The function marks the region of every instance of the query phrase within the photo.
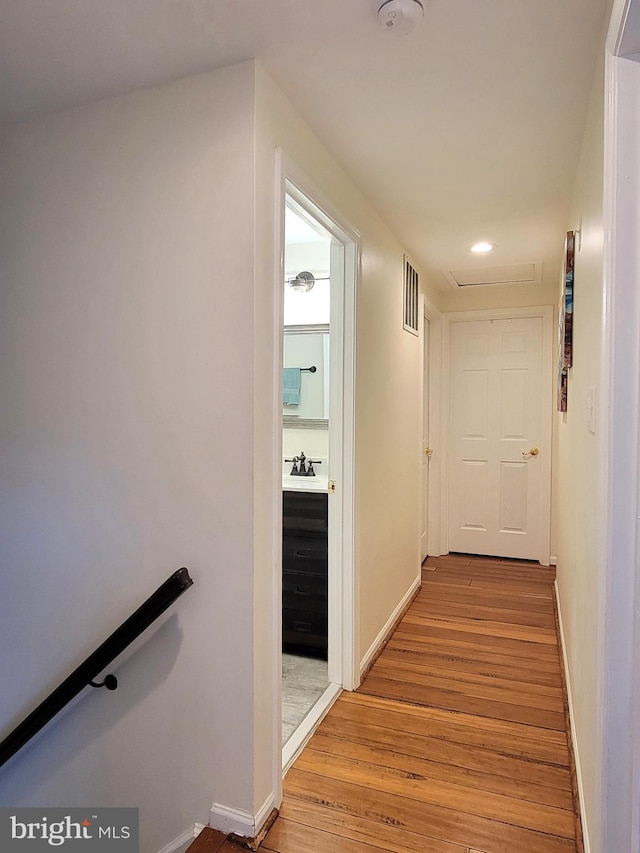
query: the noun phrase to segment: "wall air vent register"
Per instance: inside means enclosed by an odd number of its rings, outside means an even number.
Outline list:
[[[409,261],[404,255],[403,295],[403,328],[410,333],[417,335],[419,334],[418,299],[419,288],[418,273]]]

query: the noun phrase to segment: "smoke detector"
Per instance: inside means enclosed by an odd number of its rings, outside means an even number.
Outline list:
[[[424,15],[424,6],[420,0],[386,0],[378,7],[377,17],[380,24],[386,31],[392,31],[397,34],[406,35],[415,28]]]

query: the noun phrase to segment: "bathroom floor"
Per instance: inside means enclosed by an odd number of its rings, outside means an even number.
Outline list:
[[[328,674],[327,661],[283,653],[282,658],[282,743],[286,742],[324,691],[328,685]]]

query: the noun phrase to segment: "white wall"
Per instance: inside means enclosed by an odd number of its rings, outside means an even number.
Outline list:
[[[253,810],[253,639],[252,635],[253,493],[253,67],[250,63],[18,125],[0,139],[0,384],[3,414],[0,420],[0,486],[3,594],[0,598],[0,727],[6,733],[175,569],[186,564],[196,581],[162,629],[118,672],[121,687],[114,693],[87,690],[86,698],[0,772],[1,805],[125,805],[141,807],[142,853],[156,851],[196,821],[207,823],[212,801]]]
[[[328,440],[329,434],[328,430],[303,428],[305,429],[285,428],[283,434],[282,452],[285,457],[290,458],[304,451],[305,455],[315,458],[327,459],[329,454],[329,447]],[[326,467],[326,463],[318,469],[318,473],[328,473],[322,469]],[[285,468],[290,469],[290,462]]]
[[[330,241],[327,237],[324,241],[301,243],[285,243],[285,280],[292,278],[302,271],[309,271],[317,278],[329,276],[330,270]],[[298,296],[298,300],[303,300],[310,294],[304,294],[302,297]],[[285,295],[291,289],[285,288]],[[322,319],[315,322],[329,322]],[[289,294],[295,297],[297,294]],[[314,322],[313,319],[306,322]]]

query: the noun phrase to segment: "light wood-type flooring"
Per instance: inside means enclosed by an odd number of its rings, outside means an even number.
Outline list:
[[[259,849],[276,853],[508,853],[568,853],[581,850],[574,811],[562,683],[553,601],[554,570],[534,564],[462,555],[428,559],[423,569],[423,585],[359,690],[341,695],[285,778],[281,813]],[[227,841],[221,852],[236,848]]]

